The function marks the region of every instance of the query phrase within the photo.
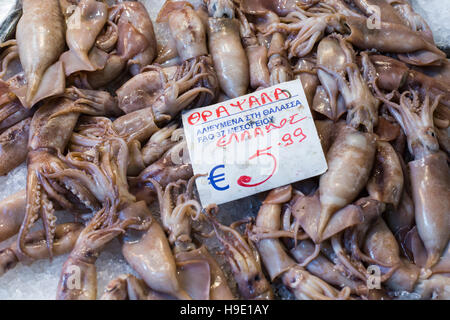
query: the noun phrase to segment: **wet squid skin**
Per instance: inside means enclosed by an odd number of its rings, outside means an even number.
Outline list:
[[[100,300],[168,300],[172,298],[166,294],[162,294],[154,291],[146,285],[144,281],[130,274],[123,274],[117,278],[110,281],[107,286],[104,293],[100,298]]]
[[[237,10],[240,22],[240,32],[244,48],[247,55],[249,66],[250,87],[254,89],[268,87],[269,85],[270,78],[268,66],[268,54],[267,49],[264,44],[261,44],[252,27],[243,13],[239,10]]]
[[[373,64],[378,75],[377,83],[379,88],[387,91],[400,90],[407,88],[411,88],[420,92],[423,97],[428,93],[433,100],[441,94],[440,103],[448,107],[450,106],[450,86],[447,81],[442,81],[416,70],[409,68],[405,63],[390,57],[379,55],[370,55],[369,58]]]
[[[263,262],[272,282],[276,278],[280,277],[284,285],[294,294],[295,298],[300,300],[315,299],[319,300],[346,299],[350,296],[350,288],[346,287],[340,292],[323,281],[296,264],[296,262],[286,253],[285,249],[279,239],[273,238],[269,238],[256,241],[256,246]],[[269,194],[261,207],[260,207],[256,221],[256,227],[266,230],[269,233],[275,233],[280,230],[281,224],[280,218],[282,205],[291,199],[292,195],[292,189],[290,185],[272,190]]]
[[[178,279],[181,286],[191,298],[203,300],[216,299],[231,299],[233,297],[224,276],[222,272],[204,245],[197,249],[197,244],[193,241],[192,232],[192,220],[200,220],[201,207],[200,203],[194,199],[194,182],[200,176],[196,175],[187,180],[180,180],[169,183],[164,189],[155,179],[149,179],[149,181],[155,188],[160,206],[160,210],[162,225],[168,236],[168,240],[171,246],[176,262]]]
[[[82,72],[75,78],[74,82],[79,86],[85,88],[99,88],[105,86],[121,77],[127,68],[132,75],[138,74],[141,68],[152,63],[156,55],[156,40],[152,22],[145,8],[140,2],[124,1],[113,6],[108,9],[106,24],[95,39],[95,43],[90,52],[89,56],[97,66],[94,71],[86,72]],[[102,7],[101,3],[96,5]],[[96,22],[100,22],[98,18]]]
[[[323,88],[327,95],[328,101],[321,101],[326,99],[319,99],[320,95],[320,91],[318,90],[315,96],[312,106],[314,110],[325,115],[330,119],[336,122],[346,110],[345,105],[338,100],[340,94],[339,89],[339,85],[336,79],[332,75],[321,69],[317,70],[317,75]],[[347,57],[338,40],[334,36],[329,36],[322,39],[319,43],[317,49],[317,64],[328,68],[337,72],[342,72],[345,70],[345,66],[347,62]]]
[[[402,291],[404,290],[409,292],[413,291],[415,285],[418,280],[420,269],[415,265],[406,260],[400,258],[400,253],[397,241],[382,218],[378,218],[376,221],[368,231],[363,246],[364,250],[369,254],[369,256],[380,263],[380,267],[382,274],[389,272],[393,274],[386,280],[385,285],[389,288],[395,291]]]
[[[79,223],[65,223],[57,226],[55,232],[55,240],[53,248],[53,255],[56,256],[70,252],[74,246],[84,226]],[[27,253],[33,260],[48,259],[49,255],[45,243],[45,235],[42,230],[31,233],[26,237],[25,246]],[[16,247],[14,243],[11,246],[0,251],[0,275],[2,275],[9,270],[15,267],[17,263],[21,262],[20,255],[16,255]]]
[[[320,83],[316,71],[312,70],[315,68],[315,62],[307,58],[301,58],[298,62],[293,68],[294,78],[301,80],[305,93],[308,103],[312,107],[314,106],[313,101],[317,88]]]
[[[177,115],[180,111],[189,106],[194,106],[211,103],[216,94],[218,85],[215,73],[211,66],[212,62],[210,56],[202,56],[193,58],[176,67],[161,68],[157,66],[151,66],[141,69],[142,72],[128,81],[117,90],[119,106],[126,114],[135,111],[145,108],[151,108],[160,121],[165,119],[159,119],[166,116],[169,120]]]
[[[414,12],[409,2],[405,0],[357,0],[353,3],[368,16],[370,16],[374,13],[369,6],[378,6],[381,11],[381,20],[385,22],[396,24],[401,24],[409,27],[413,31],[417,31],[430,42],[433,43],[433,37],[430,28],[423,18]]]
[[[130,225],[136,222],[136,218],[123,221],[119,220],[109,225],[103,226],[107,219],[106,211],[99,211],[96,214],[85,228],[81,232],[68,258],[64,264],[58,285],[56,298],[59,300],[95,300],[97,296],[97,278],[95,262],[104,246],[119,235],[124,233],[126,228]]]
[[[377,146],[376,157],[372,175],[366,186],[370,196],[374,199],[382,202],[391,204],[395,207],[397,207],[400,201],[402,195],[404,180],[402,167],[398,155],[390,143],[388,142],[377,140]]]
[[[188,262],[203,261],[207,263],[210,271],[209,280],[210,285],[208,291],[207,295],[210,300],[231,300],[235,298],[230,289],[228,285],[227,279],[222,269],[222,267],[213,257],[206,247],[203,245],[198,248],[193,250],[187,251],[181,251],[175,254],[175,258],[178,264],[186,261]]]
[[[430,267],[438,261],[443,249],[447,246],[450,238],[450,221],[448,213],[450,206],[450,172],[448,167],[446,155],[440,152],[415,161],[410,162],[408,165],[410,172],[413,190],[413,196],[415,207],[416,222],[420,236],[424,243],[429,255],[427,262],[427,267]]]
[[[263,273],[259,255],[252,241],[243,237],[235,228],[226,226],[217,221],[214,215],[218,210],[218,206],[210,205],[205,209],[207,213],[208,219],[212,222],[216,236],[222,244],[224,248],[225,255],[233,273],[234,278],[237,282],[240,293],[244,299],[259,300],[270,300],[275,298],[270,284]]]
[[[341,130],[327,154],[328,171],[320,177],[319,189],[321,209],[317,232],[320,237],[333,213],[342,208],[353,201],[365,186],[369,179],[374,160],[376,148],[376,140],[374,134],[361,132],[347,126]],[[351,168],[347,165],[352,162]]]
[[[212,57],[222,91],[230,98],[234,98],[245,94],[249,85],[249,69],[248,60],[244,49],[241,44],[239,20],[232,18],[214,18],[210,17],[208,20],[208,27],[207,27],[209,46],[209,51]]]
[[[439,102],[439,97],[431,101],[428,95],[421,101],[417,92],[404,92],[400,97],[400,105],[389,100],[376,88],[381,100],[388,105],[392,114],[401,125],[407,137],[409,152],[414,155],[414,160],[408,163],[410,174],[412,194],[415,210],[415,218],[417,229],[426,249],[428,255],[426,264],[426,268],[430,268],[437,263],[450,238],[450,221],[448,213],[450,206],[450,172],[447,161],[447,156],[440,151],[434,128],[433,114]]]
[[[83,183],[90,180],[78,181],[72,176],[65,176],[63,171],[69,168],[65,158],[61,156],[68,143],[80,114],[80,112],[94,114],[116,114],[118,109],[110,95],[105,92],[101,92],[68,88],[65,93],[65,97],[48,100],[34,115],[30,125],[30,138],[28,144],[27,206],[26,213],[19,235],[18,246],[18,254],[22,253],[26,234],[37,219],[41,217],[46,233],[48,249],[51,257],[52,240],[55,228],[55,221],[53,201],[65,209],[74,210],[75,206],[66,196],[71,193],[83,204],[90,208],[96,208],[99,202],[95,197],[102,193],[94,189],[89,190],[90,184]],[[64,188],[55,186],[56,181],[63,181]],[[118,185],[120,180],[115,180]]]
[[[140,68],[150,64],[154,59],[156,55],[156,40],[152,22],[147,11],[142,3],[131,1],[124,1],[113,7],[110,15],[113,16],[117,24],[118,34],[117,55],[123,60],[127,62],[130,67],[130,72],[134,75],[139,73]]]
[[[360,49],[370,49],[375,48],[380,51],[398,53],[401,60],[407,63],[415,65],[429,65],[440,64],[445,57],[445,53],[441,51],[432,43],[428,41],[418,33],[403,25],[384,22],[382,21],[379,29],[368,29],[365,18],[353,17],[345,17],[345,24],[350,30],[350,34],[344,38]]]
[[[131,189],[138,199],[143,200],[149,203],[154,200],[154,187],[152,183],[149,183],[150,179],[153,179],[158,182],[164,189],[169,183],[180,180],[189,180],[193,175],[193,169],[185,153],[187,146],[185,141],[180,141],[165,152],[161,158],[147,167],[135,178],[129,179]]]
[[[312,274],[320,278],[330,284],[340,287],[349,287],[353,293],[360,294],[366,293],[367,289],[362,281],[350,279],[342,273],[338,266],[334,265],[326,256],[320,253],[314,259],[315,244],[310,240],[301,240],[295,247],[290,250],[291,254],[299,264],[306,264],[305,269]],[[307,262],[311,257],[314,258],[308,262]]]
[[[378,125],[378,114],[379,100],[375,98],[364,77],[368,77],[373,78],[375,73],[374,68],[368,63],[363,64],[363,73],[362,75],[356,63],[356,58],[354,50],[346,40],[338,34],[333,37],[338,41],[341,51],[341,58],[345,60],[345,72],[339,72],[319,64],[319,68],[325,71],[334,78],[337,84],[339,91],[343,98],[347,109],[347,124],[357,129],[369,132],[373,132],[374,127]],[[361,53],[364,61],[367,60],[367,53]],[[346,79],[345,74],[348,76],[348,82]]]
[[[17,26],[16,37],[18,45],[20,60],[26,76],[27,82],[26,98],[22,102],[26,107],[30,107],[36,102],[36,96],[45,72],[57,61],[65,46],[65,29],[64,20],[58,0],[47,0],[43,1],[31,0],[25,0],[23,3],[23,14]]]
[[[186,61],[190,59],[208,54],[206,42],[206,32],[205,27],[201,19],[189,3],[181,2],[180,4],[181,8],[174,7],[174,8],[161,9],[160,16],[163,12],[166,16],[165,19],[161,19],[161,21],[167,20],[172,37],[174,38],[178,54],[182,61]],[[165,4],[169,5],[170,3]]]
[[[162,228],[157,221],[153,221],[150,226],[147,232],[143,235],[141,239],[136,242],[125,243],[122,248],[122,252],[125,258],[132,268],[139,274],[149,287],[156,291],[168,294],[176,298],[183,299],[190,299],[189,295],[181,287],[177,277],[175,260],[173,256],[171,248]]]
[[[65,72],[66,76],[78,71],[94,71],[103,68],[107,59],[107,54],[103,53],[101,61],[97,61],[88,56],[95,43],[97,37],[103,28],[108,18],[108,8],[106,4],[92,0],[84,0],[79,2],[73,13],[67,20],[66,42],[69,50],[62,55],[60,60],[64,62]]]
[[[70,136],[78,118],[78,113],[70,113],[49,121],[49,118],[53,112],[72,106],[72,101],[65,99],[59,99],[46,104],[40,108],[33,118],[31,123],[30,134],[28,161],[27,190],[27,205],[26,214],[19,234],[18,247],[18,253],[22,253],[26,236],[34,222],[40,217],[44,220],[44,226],[46,233],[50,255],[51,255],[51,239],[53,238],[55,223],[54,209],[48,196],[48,193],[41,191],[42,184],[40,180],[39,172],[44,168],[52,171],[64,168],[63,164],[55,155],[58,151],[62,153],[65,146],[69,140]],[[50,153],[46,150],[52,150]]]
[[[28,141],[31,118],[27,118],[14,125],[0,134],[0,175],[4,175],[19,165],[26,160],[27,155],[28,151]]]
[[[11,195],[0,202],[0,242],[1,242],[11,237],[17,233],[20,229],[23,219],[25,215],[26,199],[26,193],[24,189],[20,191]]]

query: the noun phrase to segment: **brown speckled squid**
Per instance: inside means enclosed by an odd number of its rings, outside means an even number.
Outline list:
[[[104,68],[108,55],[94,46],[97,37],[106,23],[108,18],[108,9],[107,4],[93,0],[81,0],[66,21],[66,41],[69,51],[64,52],[60,58],[63,63],[65,71],[65,75],[67,76],[78,71],[93,71]]]
[[[317,70],[317,75],[320,81],[321,85],[317,90],[314,97],[312,108],[316,111],[326,116],[330,119],[336,122],[346,110],[345,102],[339,91],[339,86],[335,77],[334,77],[322,69]],[[347,60],[346,53],[341,46],[337,37],[332,35],[322,39],[319,43],[317,49],[317,64],[323,66],[340,73],[345,72],[345,68]]]
[[[119,78],[127,69],[133,75],[139,74],[141,68],[152,63],[156,55],[156,40],[152,22],[146,9],[142,3],[135,1],[124,1],[116,4],[108,9],[107,16],[107,20],[103,27],[93,40],[95,43],[88,55],[89,61],[95,62],[96,66],[95,71],[83,71],[73,75],[75,84],[80,87],[89,88],[89,89],[103,87]],[[100,26],[101,21],[103,21],[103,14],[100,15],[100,11],[96,11],[98,14],[95,20],[91,18],[86,22]],[[91,9],[96,8],[101,9],[104,5],[95,1],[89,4]]]
[[[98,208],[98,202],[103,200],[96,189],[91,186],[62,174],[63,171],[72,173],[65,159],[62,155],[64,151],[81,112],[95,114],[117,114],[119,110],[111,96],[105,92],[99,92],[81,91],[77,89],[68,88],[64,97],[50,100],[40,107],[33,117],[30,127],[30,139],[28,145],[29,152],[28,154],[27,201],[26,215],[19,233],[18,250],[19,254],[23,252],[25,238],[31,227],[38,218],[42,219],[47,241],[47,245],[51,256],[52,239],[55,227],[55,221],[53,200],[63,208],[74,211],[77,207],[74,203],[82,204],[91,209]]]
[[[140,74],[136,75],[123,85],[117,91],[119,106],[126,113],[130,113],[145,108],[151,107],[157,117],[165,115],[173,117],[188,106],[202,105],[210,103],[216,95],[217,87],[217,80],[214,71],[211,66],[211,59],[207,56],[201,56],[190,59],[177,67],[162,68],[157,66],[150,66],[142,69]]]
[[[23,0],[23,14],[17,26],[16,35],[19,55],[22,66],[25,73],[26,80],[25,93],[22,88],[20,93],[15,89],[16,95],[20,98],[22,103],[25,107],[29,108],[39,101],[48,96],[62,93],[65,86],[63,67],[62,63],[58,61],[60,54],[63,52],[65,43],[64,38],[64,34],[65,28],[63,15],[58,0],[47,0],[43,1],[33,0]]]
[[[323,36],[325,32],[328,28],[339,30],[341,29],[340,22],[340,15],[335,12],[335,10],[320,12],[315,12],[303,10],[299,7],[295,11],[291,12],[285,17],[281,19],[282,22],[270,24],[264,31],[266,34],[270,34],[278,32],[287,34],[287,42],[289,50],[288,58],[299,57],[303,57],[309,54],[313,49],[315,45]]]
[[[157,292],[148,287],[143,280],[138,278],[133,275],[129,274],[123,274],[109,282],[103,294],[100,298],[100,300],[168,300],[172,298],[168,295]]]
[[[159,183],[153,179],[149,179],[156,190],[160,207],[161,220],[164,228],[168,234],[168,240],[171,245],[176,261],[180,283],[192,298],[197,299],[217,299],[221,300],[226,299],[232,299],[233,297],[224,276],[217,263],[208,251],[204,245],[198,248],[192,237],[191,230],[193,229],[191,220],[198,220],[203,217],[201,215],[201,205],[194,197],[193,190],[195,181],[199,176],[190,177],[189,181],[184,180],[180,180],[170,183],[163,189]]]
[[[95,300],[97,296],[97,277],[95,263],[102,249],[106,244],[119,235],[124,233],[126,228],[136,222],[137,218],[132,218],[125,220],[121,220],[117,219],[115,222],[111,222],[109,217],[108,208],[106,207],[97,212],[86,227],[81,232],[68,258],[64,264],[58,285],[56,298],[60,300]]]
[[[357,48],[365,50],[377,49],[379,51],[384,52],[397,53],[399,59],[409,64],[421,66],[438,65],[442,63],[446,56],[445,53],[438,49],[433,42],[428,41],[423,35],[402,24],[398,24],[381,21],[379,28],[369,28],[366,17],[354,17],[346,16],[342,22],[343,26],[349,30],[346,34],[345,39],[351,43]]]
[[[207,0],[209,17],[207,28],[209,47],[209,51],[212,57],[222,91],[230,98],[234,98],[246,94],[249,84],[249,65],[247,56],[240,39],[240,26],[239,21],[235,17],[235,7],[231,0]]]
[[[0,243],[16,234],[19,230],[24,218],[26,209],[26,194],[25,189],[11,195],[4,199],[0,203]]]
[[[4,175],[25,161],[27,156],[28,150],[28,142],[30,125],[31,121],[31,117],[21,120],[21,121],[7,129],[0,134],[0,175]]]
[[[354,52],[347,42],[340,37],[337,37],[346,56],[346,65],[345,72],[348,77],[348,82],[343,74],[322,66],[318,66],[334,77],[338,84],[339,90],[345,101],[347,108],[347,126],[340,130],[336,139],[327,154],[328,166],[328,171],[321,176],[319,188],[321,207],[316,235],[312,235],[313,238],[321,238],[329,220],[336,211],[351,203],[365,186],[369,178],[374,160],[376,148],[376,140],[373,131],[378,122],[378,110],[379,100],[375,98],[355,63]],[[347,165],[351,163],[351,168]]]
[[[270,284],[263,273],[259,254],[254,245],[250,240],[246,239],[232,226],[228,227],[220,223],[215,216],[219,208],[215,205],[210,205],[205,209],[207,217],[213,225],[216,236],[223,246],[224,252],[234,277],[238,285],[239,291],[244,299],[257,300],[269,300],[275,298]]]
[[[294,295],[296,299],[303,300],[325,300],[348,299],[351,291],[349,287],[344,287],[340,292],[319,278],[313,275],[300,266],[286,253],[285,249],[279,239],[273,238],[267,238],[256,241],[256,246],[261,256],[262,261],[272,281],[280,276],[283,283]],[[282,205],[290,200],[292,196],[292,188],[290,185],[272,190],[266,198],[258,213],[256,220],[256,227],[267,230],[267,232],[276,232],[280,230],[281,224],[281,215]]]
[[[146,9],[142,3],[134,1],[123,1],[112,7],[110,14],[110,18],[117,26],[118,37],[117,48],[117,54],[122,60],[127,62],[131,74],[136,75],[142,67],[150,64],[154,59],[156,55],[156,40],[152,22]]]
[[[433,114],[439,102],[439,96],[432,102],[427,94],[422,102],[417,91],[405,91],[400,97],[399,104],[393,102],[377,89],[380,99],[388,105],[391,113],[400,124],[407,137],[409,151],[414,156],[414,160],[408,163],[410,174],[412,192],[415,209],[415,218],[418,231],[428,253],[426,268],[430,268],[437,263],[444,249],[448,245],[450,234],[450,220],[449,216],[450,204],[450,172],[447,161],[447,156],[439,150],[439,144],[436,137],[433,119]]]
[[[53,256],[61,255],[70,252],[74,246],[84,226],[79,223],[64,223],[66,224],[57,225],[55,229],[55,238],[52,249]],[[25,250],[28,256],[32,258],[33,260],[46,259],[50,258],[45,241],[45,234],[42,230],[27,234],[25,242]],[[0,251],[0,276],[17,265],[17,263],[21,262],[20,257],[21,255],[16,254],[16,246],[14,242],[11,246]]]
[[[193,175],[193,171],[187,151],[187,142],[183,140],[178,142],[163,154],[163,156],[157,161],[150,165],[140,173],[138,177],[130,179],[130,183],[131,189],[138,199],[141,199],[150,202],[154,200],[154,186],[149,179],[153,179],[159,183],[164,189],[169,183],[181,180],[189,180]]]
[[[262,43],[262,39],[259,39],[257,35],[255,35],[254,25],[250,24],[241,10],[237,9],[236,11],[240,21],[240,32],[243,45],[247,55],[249,65],[250,87],[254,89],[269,87],[270,78],[268,67],[268,54],[266,46]]]

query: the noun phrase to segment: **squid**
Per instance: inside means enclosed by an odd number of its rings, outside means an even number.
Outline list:
[[[170,296],[156,292],[147,286],[143,280],[138,278],[133,275],[129,274],[123,274],[109,282],[100,300],[169,300]]]
[[[339,265],[334,264],[322,253],[318,251],[316,255],[317,246],[311,241],[306,239],[307,240],[300,240],[295,247],[290,250],[293,257],[294,257],[298,264],[303,265],[308,272],[315,276],[320,278],[330,284],[341,288],[346,287],[350,288],[353,294],[363,294],[367,293],[367,289],[365,285],[361,280],[357,279],[356,280],[349,277],[339,270]]]
[[[350,30],[344,38],[356,47],[367,50],[374,49],[385,52],[397,53],[399,59],[409,64],[420,66],[439,65],[446,57],[445,53],[440,50],[431,42],[430,42],[420,34],[401,24],[395,24],[381,21],[380,28],[374,29],[368,29],[366,18],[352,17],[345,17],[344,25]]]
[[[152,183],[157,192],[162,224],[165,230],[168,234],[168,239],[175,257],[180,283],[192,298],[204,300],[213,299],[232,299],[233,297],[226,281],[223,273],[204,245],[198,248],[192,237],[191,232],[193,228],[190,221],[202,219],[200,202],[194,199],[193,191],[194,183],[198,176],[193,176],[189,181],[179,180],[180,181],[170,183],[163,189],[159,183],[151,178],[148,182]]]
[[[270,284],[263,273],[259,255],[253,243],[249,240],[244,238],[235,228],[222,225],[214,216],[218,210],[217,206],[210,205],[205,209],[208,219],[212,222],[216,236],[223,246],[226,258],[231,267],[234,277],[238,285],[239,291],[244,299],[257,300],[268,300],[273,299],[274,295]]]
[[[298,7],[296,11],[292,12],[287,15],[284,20],[291,23],[271,23],[264,31],[265,34],[282,33],[288,34],[287,41],[289,51],[288,58],[299,57],[299,58],[307,56],[313,49],[316,43],[322,39],[326,30],[330,28],[333,30],[341,30],[340,20],[340,16],[334,12],[322,12],[318,13],[306,11]]]
[[[240,26],[239,21],[235,19],[234,6],[230,1],[220,1],[212,0],[208,2],[208,10],[210,18],[208,20],[207,30],[209,46],[209,51],[212,57],[221,89],[228,97],[233,98],[246,94],[250,80],[248,59],[240,39]]]
[[[297,63],[293,68],[293,74],[295,79],[300,79],[307,99],[308,103],[311,108],[314,108],[314,97],[318,88],[320,84],[315,68],[316,64],[314,60],[310,58],[306,57],[304,58],[300,58]]]
[[[327,154],[328,164],[328,171],[320,177],[319,191],[320,199],[320,212],[317,227],[317,238],[324,240],[322,237],[331,218],[338,210],[343,208],[354,200],[365,186],[369,179],[374,160],[376,147],[375,138],[372,134],[363,133],[347,126],[340,131],[336,139]],[[351,168],[348,167],[348,163],[352,164]]]
[[[19,56],[25,75],[26,81],[26,85],[13,91],[19,98],[24,107],[29,108],[39,101],[47,97],[62,93],[65,87],[65,80],[63,68],[63,64],[58,60],[64,49],[65,43],[65,27],[64,20],[58,0],[47,0],[43,1],[29,0],[23,1],[23,14],[17,25],[16,36]]]
[[[240,5],[240,9],[244,12],[250,14],[263,14],[267,12],[267,11],[271,11],[275,13],[279,16],[284,16],[291,12],[296,10],[299,3],[299,1],[295,0],[275,0],[277,1],[265,0],[262,1],[258,0],[239,0]]]
[[[321,89],[317,89],[312,106],[314,110],[325,115],[330,119],[336,122],[346,110],[345,103],[340,95],[338,83],[334,77],[323,70],[320,69],[316,72],[322,86]],[[338,39],[334,36],[329,36],[322,39],[319,43],[317,49],[317,65],[324,66],[338,73],[344,72],[347,61],[347,57]]]
[[[149,181],[152,179],[159,183],[164,189],[169,183],[181,180],[189,180],[193,175],[193,170],[187,152],[187,146],[186,141],[181,140],[164,153],[164,155],[157,161],[153,163],[146,168],[135,178],[129,179],[130,181],[131,191],[135,194],[137,198],[149,202],[153,202],[155,190],[154,185]]]
[[[294,294],[296,299],[303,300],[330,300],[349,299],[351,291],[349,287],[344,287],[340,292],[319,278],[313,275],[300,266],[286,253],[285,249],[279,239],[269,237],[258,241],[256,245],[262,261],[272,281],[280,276],[283,284]],[[291,199],[292,195],[292,188],[290,185],[272,190],[266,198],[263,204],[260,208],[256,220],[256,227],[264,229],[269,233],[275,233],[281,228],[281,222],[280,220],[282,205]]]
[[[394,236],[391,232],[382,218],[378,218],[370,229],[369,229],[365,239],[364,248],[371,258],[375,260],[380,264],[380,268],[382,272],[388,270],[387,273],[391,273],[390,277],[386,280],[385,285],[395,291],[406,291],[411,292],[419,278],[420,270],[417,266],[404,259],[401,259],[398,245]]]
[[[153,220],[145,234],[137,241],[133,242],[125,242],[122,247],[122,252],[126,260],[130,265],[142,278],[149,287],[154,290],[171,296],[180,299],[190,299],[189,294],[183,289],[177,276],[176,263],[171,250],[170,245],[162,228],[158,222]]]
[[[405,24],[410,27],[413,31],[417,31],[430,42],[434,42],[432,32],[429,26],[423,18],[419,14],[415,13],[411,5],[408,1],[402,0],[386,0],[394,9],[403,22]]]
[[[206,42],[206,32],[205,27],[199,15],[195,12],[190,3],[183,1],[176,2],[172,1],[166,1],[158,15],[157,22],[167,22],[169,27],[170,33],[176,46],[176,50],[180,58],[183,62],[194,58],[207,55],[208,53]]]
[[[374,199],[384,203],[393,205],[396,209],[402,196],[404,180],[402,167],[397,153],[389,142],[381,141],[377,140],[377,144],[376,159],[373,168],[373,173],[367,184],[367,189],[370,196]]]
[[[152,66],[142,69],[142,72],[131,79],[118,89],[117,92],[119,103],[119,107],[127,113],[150,107],[157,116],[169,115],[171,118],[175,116],[182,110],[189,106],[193,106],[205,103],[210,103],[216,95],[217,85],[216,75],[211,66],[211,59],[207,56],[201,56],[187,61],[177,68],[173,74],[166,74],[167,70],[156,66]]]
[[[147,11],[142,3],[133,1],[124,1],[112,7],[110,14],[110,20],[113,20],[117,26],[118,37],[117,48],[117,54],[123,61],[127,61],[131,74],[136,75],[142,67],[151,64],[156,55],[156,40],[152,22]]]
[[[75,244],[84,226],[79,223],[67,223],[56,226],[55,237],[53,248],[52,248],[54,256],[65,254],[71,251]],[[27,235],[25,242],[25,249],[27,253],[34,260],[47,259],[49,256],[45,243],[45,233],[41,230]],[[20,255],[17,255],[15,243],[10,246],[0,251],[0,276],[16,266],[20,261]]]
[[[319,192],[321,206],[317,228],[317,233],[312,237],[321,239],[329,220],[336,211],[343,208],[354,200],[368,182],[374,161],[376,146],[376,138],[372,131],[378,122],[378,111],[379,101],[372,93],[354,61],[354,53],[343,38],[338,37],[341,47],[345,53],[347,65],[345,69],[349,79],[347,83],[344,75],[323,66],[318,66],[335,78],[348,109],[347,116],[347,126],[342,129],[327,154],[328,166],[328,171],[320,177]],[[369,71],[364,72],[373,79],[374,75],[369,75]],[[347,163],[353,163],[352,168],[348,167]]]
[[[195,181],[198,176],[193,176],[188,182],[181,180],[170,183],[163,189],[158,182],[150,178],[149,182],[153,184],[158,194],[158,200],[160,207],[161,220],[164,228],[169,235],[168,240],[174,247],[174,252],[193,250],[195,246],[192,241],[191,234],[191,228],[190,215],[193,214],[192,219],[197,221],[200,217],[201,207],[197,201],[193,199],[193,190]]]
[[[434,129],[433,114],[439,102],[439,96],[432,102],[427,94],[422,102],[417,91],[405,91],[400,97],[400,104],[390,101],[379,89],[375,89],[381,100],[388,105],[391,113],[402,127],[407,137],[409,151],[414,156],[414,160],[408,163],[415,211],[415,219],[418,231],[428,254],[426,268],[430,268],[437,263],[444,249],[448,245],[450,234],[449,222],[450,194],[450,173],[447,162],[447,156],[439,150],[439,146]]]
[[[93,71],[104,68],[108,55],[94,46],[97,37],[102,30],[108,19],[108,9],[107,4],[93,0],[81,0],[78,4],[71,15],[67,20],[66,41],[69,51],[64,52],[60,58],[64,66],[66,76],[79,71]]]
[[[102,210],[98,211],[85,228],[81,232],[68,258],[64,264],[58,285],[56,298],[59,300],[94,300],[97,296],[97,277],[95,264],[100,252],[104,246],[119,235],[124,233],[126,228],[130,225],[136,223],[136,219],[132,218],[123,221],[119,220],[111,223],[104,207]]]
[[[18,233],[23,220],[25,215],[26,207],[26,194],[25,190],[21,190],[16,193],[11,195],[0,202],[0,243]]]
[[[358,67],[355,63],[355,54],[353,50],[346,40],[339,36],[336,36],[343,51],[342,56],[345,56],[345,70],[348,77],[348,83],[344,77],[343,74],[321,65],[319,67],[336,79],[339,90],[343,97],[348,110],[347,117],[347,122],[352,128],[361,129],[370,133],[373,132],[374,127],[378,124],[378,112],[379,100],[375,98],[365,80],[361,74]],[[372,70],[370,71],[363,71],[370,77],[369,72],[373,72]]]
[[[268,52],[269,59],[268,66],[270,74],[270,84],[275,85],[280,83],[289,81],[293,79],[293,74],[292,69],[289,62],[288,57],[287,51],[285,47],[285,36],[281,33],[277,32],[272,35]],[[273,15],[269,15],[272,17],[271,20],[275,20],[274,19]]]
[[[430,28],[422,17],[413,11],[411,4],[407,1],[403,0],[357,0],[353,2],[367,17],[375,13],[371,7],[376,6],[380,8],[381,15],[380,18],[383,21],[388,23],[404,25],[408,27],[413,31],[420,33],[429,43],[434,43],[433,36]]]
[[[428,93],[433,100],[440,95],[440,104],[450,108],[450,86],[445,79],[443,81],[429,76],[417,70],[411,69],[404,63],[395,59],[389,57],[378,55],[370,55],[368,60],[362,60],[363,65],[372,63],[377,73],[377,78],[376,83],[380,89],[388,91],[398,90],[401,91],[411,88],[420,92],[422,98]]]
[[[98,209],[99,201],[106,199],[99,194],[98,187],[92,187],[91,183],[86,187],[85,182],[89,182],[89,179],[85,179],[81,182],[67,176],[62,172],[81,173],[75,170],[70,170],[65,158],[61,156],[68,143],[81,111],[95,114],[115,114],[118,109],[111,97],[105,92],[101,93],[68,89],[65,97],[47,101],[35,114],[30,125],[30,137],[28,145],[29,151],[27,161],[28,172],[27,181],[27,205],[26,214],[19,233],[18,248],[18,254],[23,251],[25,238],[31,227],[40,216],[42,220],[47,240],[47,245],[51,256],[52,240],[55,228],[55,221],[53,201],[69,211],[78,208],[73,202],[84,205],[92,209]],[[63,188],[56,183],[62,182]],[[104,188],[108,185],[105,181]]]
[[[240,10],[236,10],[240,21],[240,33],[243,44],[248,60],[249,65],[250,87],[254,89],[269,87],[270,78],[268,66],[268,54],[267,49],[261,39],[255,34],[254,29],[245,16]]]
[[[26,160],[28,152],[28,142],[31,118],[27,118],[12,126],[0,134],[0,175],[5,175],[10,171],[15,168]]]
[[[133,75],[138,74],[142,68],[152,63],[156,55],[156,40],[152,22],[147,11],[142,3],[133,1],[123,1],[109,8],[107,14],[107,20],[104,26],[95,38],[91,39],[95,41],[94,45],[89,53],[88,57],[97,63],[98,68],[90,71],[82,71],[73,76],[74,83],[78,86],[90,89],[102,87],[112,82],[121,76],[127,69]],[[98,26],[103,19],[103,15],[98,14],[97,19],[92,19],[88,21]],[[97,7],[101,8],[105,5],[96,3]]]

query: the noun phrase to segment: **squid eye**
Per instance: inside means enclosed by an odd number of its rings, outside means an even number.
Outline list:
[[[434,131],[435,130],[429,129],[427,133],[429,135],[434,138],[436,137],[436,135]]]

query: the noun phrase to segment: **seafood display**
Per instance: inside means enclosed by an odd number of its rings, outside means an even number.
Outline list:
[[[4,176],[26,163],[26,181],[17,192],[0,201],[0,278],[22,265],[60,258],[65,259],[53,297],[66,300],[234,300],[270,300],[277,299],[322,300],[450,299],[450,137],[450,60],[435,43],[431,29],[407,0],[166,0],[153,17],[142,1],[60,0],[22,0],[0,28],[0,176]],[[195,181],[205,174],[194,174],[181,121],[183,111],[213,104],[295,79],[301,80],[329,169],[321,175],[252,196],[250,210],[235,213],[228,205],[201,205]],[[125,261],[130,271],[113,277],[104,290],[98,284],[99,257],[112,241],[121,247],[115,255]],[[375,28],[371,23],[374,5],[382,14]]]

